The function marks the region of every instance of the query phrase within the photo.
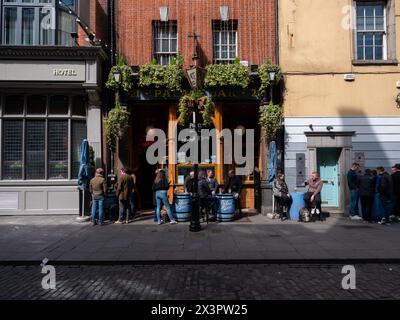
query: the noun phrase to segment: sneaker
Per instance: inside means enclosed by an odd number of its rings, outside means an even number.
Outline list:
[[[177,224],[178,222],[174,220],[173,220],[169,223],[172,224]]]
[[[384,218],[382,218],[381,221],[378,222],[378,224],[382,224],[380,225],[386,224],[386,219]]]
[[[316,212],[316,208],[313,208],[311,211],[311,215],[314,215]]]
[[[362,220],[362,218],[360,216],[356,215],[349,217],[353,220]]]
[[[317,208],[316,210],[316,214],[319,215],[320,213],[319,209]]]
[[[164,224],[164,222],[165,221],[162,220],[158,221],[158,225]]]
[[[118,221],[113,222],[116,224],[122,224],[122,221],[116,220]]]

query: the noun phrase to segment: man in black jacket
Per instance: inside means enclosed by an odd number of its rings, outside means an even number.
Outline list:
[[[209,186],[208,182],[206,178],[206,173],[203,169],[199,172],[198,189],[198,193],[200,204],[200,213],[201,213],[206,210],[205,214],[207,215],[207,213],[210,207],[209,200],[209,196],[211,196],[212,192]]]
[[[395,164],[392,168],[393,172],[391,176],[392,177],[393,189],[393,195],[392,199],[393,203],[392,204],[393,208],[392,212],[395,216],[399,217],[400,215],[400,164]]]
[[[361,203],[362,211],[362,216],[365,221],[372,222],[372,208],[375,191],[375,180],[370,169],[366,169],[364,175],[358,177],[359,195]]]
[[[389,224],[390,220],[391,208],[391,197],[392,199],[393,186],[391,176],[387,173],[383,167],[378,167],[377,169],[379,182],[377,187],[378,191],[382,204],[384,213],[384,217],[382,219],[379,223],[380,224]]]

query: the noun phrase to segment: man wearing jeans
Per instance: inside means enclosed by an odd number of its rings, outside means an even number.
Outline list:
[[[362,219],[359,214],[358,209],[359,194],[358,185],[358,171],[360,167],[361,166],[357,163],[353,163],[351,169],[348,171],[347,175],[347,179],[348,185],[350,192],[350,199],[349,214],[350,218],[356,220],[360,220]]]
[[[379,224],[388,225],[390,224],[390,218],[392,206],[391,200],[392,196],[393,188],[392,180],[391,176],[387,173],[383,167],[378,167],[377,170],[379,177],[380,177],[379,182],[377,187],[384,213],[384,216],[381,221],[378,222]]]
[[[95,178],[91,179],[89,188],[92,195],[92,208],[91,219],[93,226],[96,225],[96,212],[98,207],[99,214],[98,224],[103,225],[104,210],[103,208],[104,200],[107,190],[107,186],[106,181],[103,176],[103,172],[104,172],[102,168],[96,169]]]
[[[128,207],[129,209],[133,185],[133,179],[130,175],[126,173],[126,169],[122,168],[120,171],[120,177],[116,193],[119,200],[119,216],[118,221],[114,222],[117,224],[128,223],[129,221],[129,214]],[[125,216],[125,222],[123,220]]]

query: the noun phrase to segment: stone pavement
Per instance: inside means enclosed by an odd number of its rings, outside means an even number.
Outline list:
[[[92,265],[56,266],[56,288],[52,290],[44,290],[41,285],[43,276],[40,266],[0,266],[0,300],[28,299],[65,300],[75,299],[84,300],[126,299],[133,300],[156,300],[163,305],[159,300],[202,300],[204,304],[209,304],[208,299],[219,300],[273,300],[288,299],[292,300],[307,299],[317,300],[334,299],[352,300],[356,299],[379,300],[400,299],[400,264],[354,264],[356,272],[355,283],[356,289],[344,290],[341,285],[344,274],[341,273],[342,265],[332,264],[275,264],[271,265],[263,264],[171,265],[114,265],[100,266]]]
[[[74,216],[0,216],[0,262],[30,262],[34,264],[46,257],[51,261],[65,262],[94,261],[116,262],[123,261],[138,263],[169,261],[181,262],[190,261],[214,262],[239,261],[257,261],[288,260],[301,261],[309,259],[319,260],[346,259],[364,259],[378,261],[377,259],[400,259],[400,223],[384,226],[376,224],[365,224],[338,216],[329,217],[325,222],[305,223],[290,221],[271,220],[261,214],[243,218],[235,222],[202,224],[203,230],[197,233],[190,233],[188,223],[180,223],[176,225],[156,225],[149,216],[126,225],[117,225],[93,226],[89,223],[77,223]]]

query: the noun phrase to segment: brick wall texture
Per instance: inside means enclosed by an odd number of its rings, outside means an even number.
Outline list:
[[[194,40],[187,35],[194,32],[200,36],[198,40],[201,51],[201,57],[202,63],[207,64],[212,62],[212,20],[220,20],[220,6],[225,5],[229,6],[229,19],[238,20],[238,59],[247,61],[251,64],[261,64],[266,57],[275,63],[275,19],[274,0],[148,0],[118,0],[116,4],[117,51],[126,57],[129,64],[138,65],[149,63],[152,58],[152,22],[160,19],[160,6],[167,6],[169,10],[169,20],[177,21],[178,27],[178,51],[183,54],[186,66],[192,63],[191,57],[194,50]]]

